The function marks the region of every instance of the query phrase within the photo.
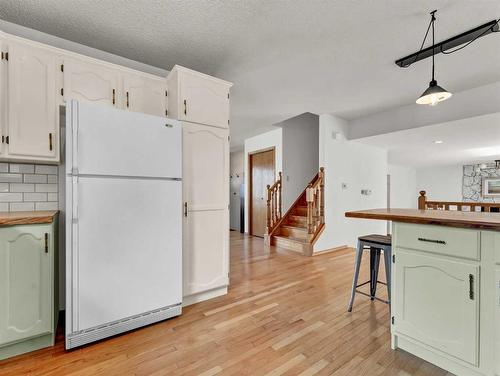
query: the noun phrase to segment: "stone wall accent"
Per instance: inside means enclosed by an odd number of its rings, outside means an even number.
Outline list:
[[[492,163],[487,163],[487,168],[481,169],[479,164],[463,165],[463,172],[462,191],[463,201],[470,202],[500,202],[500,198],[486,198],[482,197],[482,184],[483,178],[494,177],[500,177],[500,169],[496,169]]]

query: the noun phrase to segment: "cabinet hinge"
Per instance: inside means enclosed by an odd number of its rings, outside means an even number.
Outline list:
[[[51,151],[53,150],[53,146],[52,133],[49,133],[49,150]]]
[[[61,72],[64,72],[64,64],[61,64],[60,67]]]
[[[48,235],[50,234],[46,233],[45,234],[44,238],[45,242],[44,246],[45,252],[46,253],[48,253]]]
[[[9,59],[9,53],[7,52],[5,52],[3,56],[3,57],[7,62]]]
[[[60,92],[61,96],[64,96],[64,89],[62,88],[61,87]]]
[[[165,96],[168,96],[168,90],[165,90]]]
[[[230,120],[228,118],[228,126],[230,124]]]
[[[228,136],[228,143],[230,140],[230,136]]]
[[[392,263],[395,263],[395,255],[392,255]]]
[[[116,91],[115,89],[112,89],[112,104],[115,105],[115,101]]]
[[[228,100],[230,98],[230,94],[228,92],[227,96]]]
[[[168,110],[169,109],[165,110],[165,115],[168,116]]]
[[[5,137],[6,136],[2,135],[1,140],[2,143],[6,142],[5,141]]]
[[[6,144],[9,144],[9,136],[6,136],[5,139]]]
[[[395,321],[394,315],[393,317],[392,315],[391,320],[392,325],[394,325]]]
[[[2,50],[1,55],[1,60],[5,59],[4,58],[4,53]]]
[[[126,107],[129,108],[129,93],[127,90],[126,95]]]

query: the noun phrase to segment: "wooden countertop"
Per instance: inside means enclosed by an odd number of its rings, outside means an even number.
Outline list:
[[[55,217],[58,213],[57,209],[54,211],[37,211],[15,212],[0,212],[0,226],[12,225],[33,224],[39,224],[52,223]]]
[[[495,230],[500,231],[500,213],[476,212],[449,211],[439,210],[396,209],[372,209],[368,210],[346,212],[345,216],[351,218],[359,218],[385,220],[400,222],[439,225],[457,227],[475,228]]]

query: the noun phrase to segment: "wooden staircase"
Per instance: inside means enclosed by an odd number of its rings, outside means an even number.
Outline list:
[[[324,228],[324,170],[322,167],[316,175],[286,213],[282,216],[281,211],[282,176],[280,172],[278,180],[272,186],[268,186],[267,209],[267,226],[266,230],[265,241],[268,246],[272,245],[297,252],[307,256],[311,256],[313,252],[313,246]]]

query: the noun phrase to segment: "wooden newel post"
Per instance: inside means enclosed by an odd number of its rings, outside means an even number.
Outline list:
[[[267,205],[266,224],[266,234],[269,234],[271,227],[271,196],[270,185],[267,185]]]
[[[322,166],[320,169],[320,222],[323,223],[324,223],[324,169]]]
[[[282,215],[282,172],[279,172],[279,176],[278,193],[278,207],[279,219],[281,219]]]
[[[426,191],[419,191],[420,195],[418,198],[418,209],[421,210],[425,210],[426,208],[426,200],[427,202],[426,195]]]
[[[313,185],[309,184],[307,189],[306,190],[307,211],[307,224],[308,234],[312,234],[313,232],[313,205],[314,195],[313,191],[312,186]]]

